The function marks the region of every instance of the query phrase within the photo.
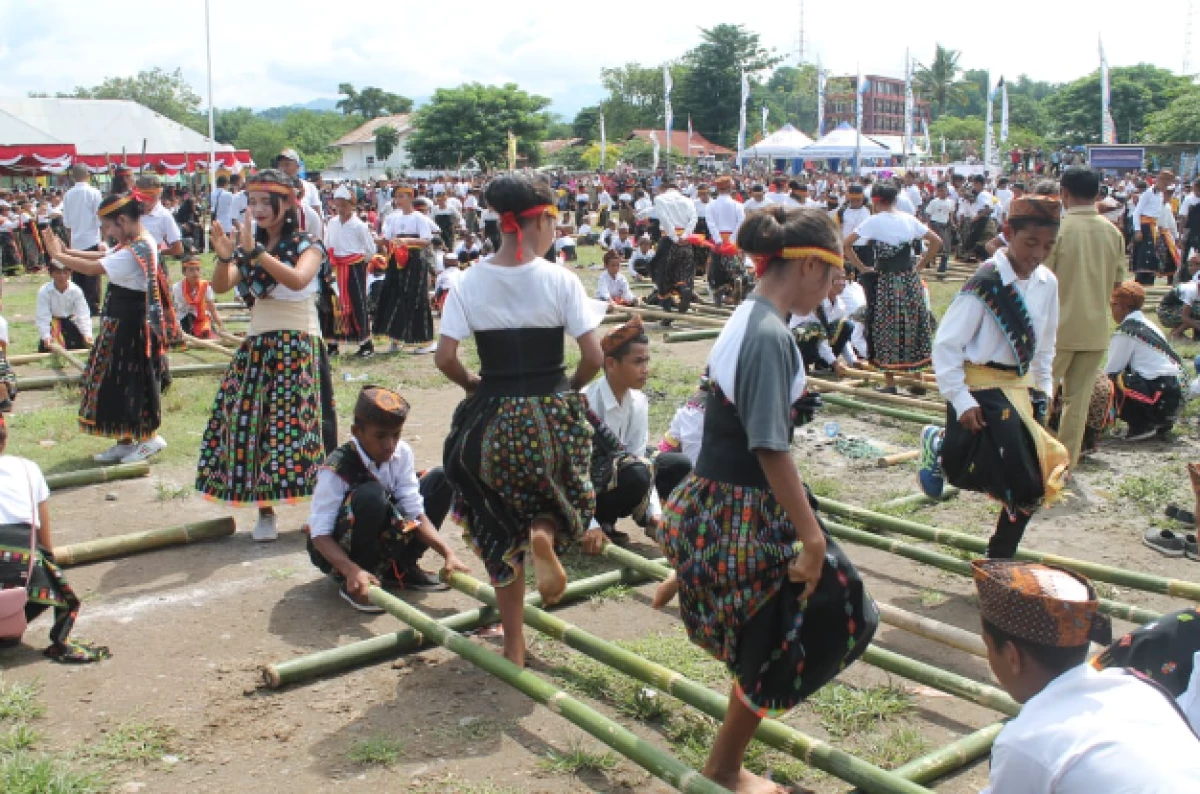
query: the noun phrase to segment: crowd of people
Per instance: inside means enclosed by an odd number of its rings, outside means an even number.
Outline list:
[[[1033,513],[1060,497],[1099,428],[1126,421],[1129,442],[1167,433],[1178,418],[1186,369],[1164,330],[1144,316],[1146,286],[1165,275],[1182,307],[1172,328],[1195,330],[1193,266],[1200,263],[1200,200],[1172,202],[1172,173],[1107,179],[1084,165],[1065,165],[1035,184],[951,173],[857,178],[821,171],[789,177],[593,174],[547,179],[520,174],[320,186],[299,177],[299,156],[286,149],[272,167],[245,178],[221,176],[208,199],[209,227],[188,193],[166,191],[155,175],[119,173],[105,196],[80,168],[66,193],[18,197],[3,209],[5,267],[49,268],[52,279],[38,290],[36,326],[45,349],[90,349],[78,414],[80,430],[113,440],[99,462],[141,461],[161,451],[162,394],[171,384],[167,351],[189,338],[228,338],[239,346],[217,390],[200,443],[195,488],[213,501],[256,509],[255,542],[278,538],[277,505],[309,499],[308,554],[352,608],[371,613],[370,588],[444,589],[419,561],[432,548],[445,571],[468,570],[439,532],[451,512],[496,589],[507,659],[524,666],[523,611],[527,566],[545,605],[561,600],[568,580],[558,556],[575,541],[592,554],[630,539],[617,522],[632,518],[661,547],[674,573],[653,596],[658,608],[676,599],[690,638],[728,666],[733,679],[728,710],[703,772],[739,794],[783,791],[744,768],[745,749],[763,717],[789,710],[827,684],[870,645],[880,614],[850,557],[831,538],[793,460],[793,433],[821,407],[806,385],[814,371],[845,372],[864,363],[885,375],[882,391],[937,389],[946,403],[946,423],[922,432],[921,487],[936,498],[947,484],[988,494],[1003,505],[984,559],[972,563],[989,662],[1000,684],[1026,708],[996,739],[990,792],[1194,791],[1200,789],[1200,623],[1189,609],[1137,631],[1090,659],[1090,642],[1112,643],[1095,588],[1077,573],[1013,560]],[[31,589],[24,616],[56,609],[50,656],[77,662],[107,658],[108,649],[69,638],[79,603],[55,563],[44,477],[32,461],[0,455],[0,584]],[[424,355],[465,394],[446,430],[442,465],[422,472],[402,434],[412,408],[395,389],[367,384],[357,396],[348,441],[338,431],[329,361],[345,344],[373,357],[375,337]],[[603,334],[605,313],[646,303],[681,314],[703,301],[732,308],[690,397],[657,444],[650,436],[648,382],[652,345],[639,315]],[[924,274],[947,276],[949,252],[979,264],[940,320],[933,313]],[[233,290],[250,310],[250,328],[238,338],[225,330],[214,296]],[[589,296],[572,266],[588,244],[604,248],[596,293]],[[1143,540],[1163,553],[1178,537],[1166,531]],[[208,249],[216,263],[207,282],[197,254]],[[479,371],[468,368],[461,348],[472,340]],[[651,282],[649,297],[635,298],[630,280]],[[578,348],[578,364],[567,372],[566,338]],[[181,259],[181,280],[171,284],[169,259]],[[12,407],[16,380],[0,396]]]

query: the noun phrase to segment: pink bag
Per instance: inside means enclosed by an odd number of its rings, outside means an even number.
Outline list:
[[[25,581],[25,587],[0,590],[0,640],[17,640],[21,639],[27,627],[25,609],[28,599],[28,584],[31,579],[34,563],[36,559],[37,509],[32,490],[32,481],[27,467],[26,472],[32,509],[30,539],[30,558]]]

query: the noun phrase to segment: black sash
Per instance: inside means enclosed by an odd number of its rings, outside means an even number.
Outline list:
[[[1166,340],[1150,328],[1147,324],[1132,318],[1127,318],[1117,327],[1117,333],[1124,334],[1149,346],[1156,351],[1172,360],[1182,370],[1184,365],[1182,359]]]
[[[1025,301],[1014,285],[1005,286],[997,268],[993,263],[987,262],[962,287],[962,293],[973,295],[982,301],[998,324],[1009,343],[1018,363],[1016,370],[1022,377],[1028,370],[1036,349],[1036,336]]]

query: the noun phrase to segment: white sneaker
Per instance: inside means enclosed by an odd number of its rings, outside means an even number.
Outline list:
[[[394,353],[401,352],[403,348],[401,344],[395,341],[391,341],[389,348],[389,353]]]
[[[277,515],[273,513],[269,514],[264,514],[260,513],[256,523],[252,532],[252,539],[256,542],[272,542],[276,540],[278,536],[277,523]]]
[[[435,353],[437,348],[437,343],[432,343],[428,345],[418,348],[412,352],[415,355],[426,355]]]
[[[136,445],[130,453],[121,458],[121,463],[132,463],[145,460],[160,452],[167,447],[167,442],[161,436],[157,435],[153,438]]]
[[[122,461],[123,458],[135,451],[137,445],[129,444],[118,444],[114,445],[104,452],[93,456],[93,461],[100,463],[116,463]]]

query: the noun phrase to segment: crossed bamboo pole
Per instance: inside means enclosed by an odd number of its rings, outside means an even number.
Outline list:
[[[24,378],[18,378],[18,385],[20,389],[28,391],[52,389],[60,385],[70,385],[80,383],[83,378],[83,372],[64,375],[43,376]],[[205,364],[174,365],[170,367],[171,377],[180,377],[218,373],[224,373],[227,369],[227,364],[221,363]]]

